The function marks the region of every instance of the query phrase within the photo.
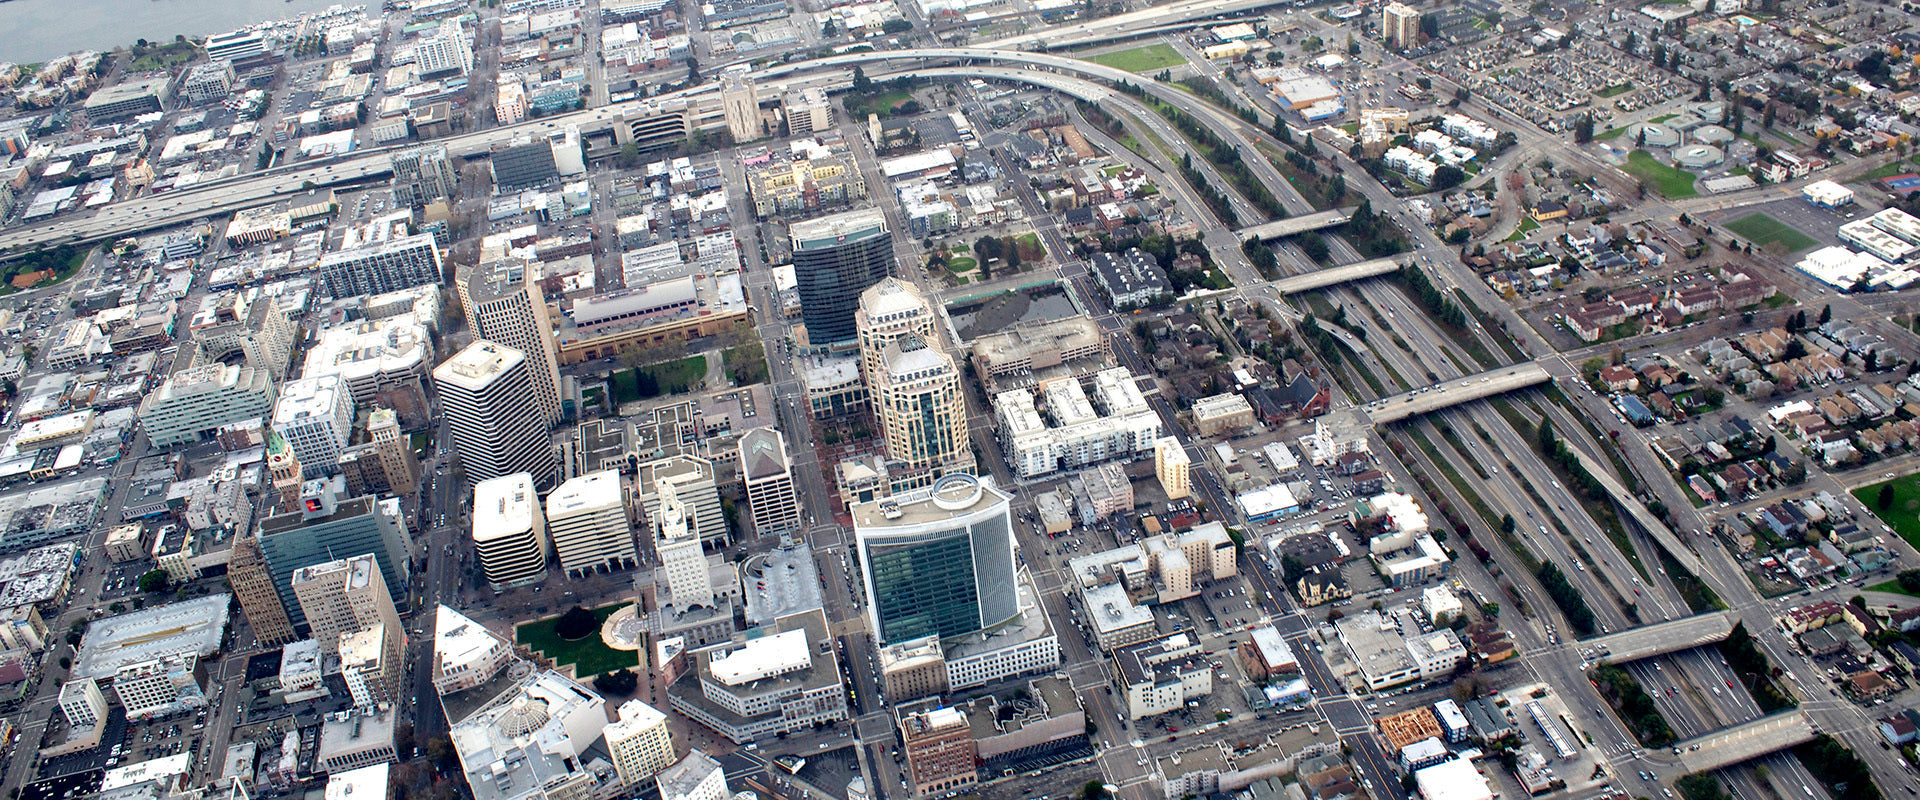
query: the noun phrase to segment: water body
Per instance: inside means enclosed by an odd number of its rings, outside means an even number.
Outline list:
[[[302,13],[322,11],[333,5],[365,5],[349,0],[12,0],[0,3],[0,61],[38,63],[78,50],[104,50],[131,45],[141,37],[153,42],[172,41],[176,35],[198,37],[225,32],[260,22],[298,17]]]

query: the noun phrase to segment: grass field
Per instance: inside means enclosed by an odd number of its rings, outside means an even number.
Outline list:
[[[1630,154],[1625,170],[1639,178],[1667,198],[1693,197],[1697,194],[1693,186],[1696,175],[1661,162],[1645,150],[1635,150]]]
[[[1817,243],[1815,240],[1763,213],[1756,213],[1727,224],[1728,229],[1762,247],[1778,242],[1787,248],[1788,252],[1796,252],[1811,247]]]
[[[637,652],[614,650],[605,646],[597,633],[578,641],[569,642],[561,639],[554,629],[560,617],[556,616],[547,619],[519,624],[515,629],[515,640],[559,665],[573,664],[575,676],[581,679],[625,668],[637,667],[639,663]],[[593,610],[596,618],[603,622],[626,603],[616,603]]]
[[[1629,92],[1634,88],[1632,83],[1620,83],[1595,92],[1595,96],[1603,98],[1611,98]]]
[[[697,355],[686,358],[642,367],[637,370],[625,370],[614,373],[609,377],[616,403],[624,403],[664,395],[684,392],[699,384],[704,378],[707,368],[705,355]],[[640,381],[642,371],[652,378],[650,382]]]
[[[1185,59],[1178,54],[1170,44],[1156,44],[1125,50],[1086,56],[1084,60],[1110,67],[1136,73],[1160,70],[1185,63]]]
[[[1627,128],[1623,127],[1608,130],[1593,137],[1596,141],[1601,141],[1614,139],[1626,134]]]
[[[1920,474],[1901,477],[1856,489],[1853,493],[1861,503],[1910,544],[1920,548]],[[1892,485],[1891,502],[1883,509],[1879,502],[1879,495],[1883,486]]]

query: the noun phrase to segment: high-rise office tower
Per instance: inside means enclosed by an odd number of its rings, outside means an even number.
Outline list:
[[[344,676],[357,706],[370,707],[376,703],[392,701],[401,684],[405,635],[393,600],[381,576],[375,556],[371,553],[297,569],[291,578],[293,589],[322,652],[339,656]]]
[[[546,515],[549,531],[561,566],[569,575],[584,575],[599,571],[629,569],[637,565],[638,556],[627,511],[624,487],[617,470],[601,470],[567,480],[546,497]]]
[[[519,350],[526,360],[528,373],[540,412],[549,428],[562,420],[557,348],[546,301],[529,265],[523,259],[507,258],[466,269],[460,277],[461,297],[473,336]]]
[[[285,439],[270,427],[267,432],[266,458],[271,483],[276,493],[275,510],[279,513],[298,513],[301,507],[301,490],[304,483],[303,469],[298,456]]]
[[[377,452],[390,492],[395,495],[404,497],[413,493],[418,485],[419,467],[417,459],[400,426],[397,414],[393,409],[375,408],[369,416],[368,431]]]
[[[728,130],[736,144],[742,144],[759,139],[764,135],[756,91],[751,77],[744,71],[728,71],[721,74],[719,82],[723,113]]]
[[[606,726],[603,733],[622,784],[631,786],[653,776],[673,763],[674,750],[665,715],[637,698],[622,704],[619,709],[619,720]]]
[[[1422,13],[1418,10],[1400,2],[1390,2],[1382,9],[1381,35],[1391,47],[1403,49],[1417,43]]]
[[[689,508],[689,527],[695,530],[699,539],[709,544],[724,545],[731,541],[727,522],[723,513],[713,461],[697,456],[682,454],[640,464],[636,481],[636,507],[646,514],[653,515],[657,508],[663,482],[673,482],[678,499]],[[649,524],[657,529],[659,520],[649,520]]]
[[[937,333],[932,308],[923,295],[909,283],[888,277],[862,293],[856,315],[870,400],[883,431],[889,458],[904,463],[909,473],[924,473],[931,478],[953,472],[972,472],[975,466],[968,437],[967,412],[958,367]]]
[[[451,199],[457,196],[457,174],[443,145],[425,145],[395,152],[388,157],[392,174],[390,185],[396,207],[419,207],[438,200]]]
[[[255,637],[266,647],[283,645],[297,640],[293,624],[274,586],[271,572],[261,550],[258,540],[250,536],[236,538],[231,548],[228,569],[229,582]],[[296,506],[299,501],[296,492],[293,496]]]
[[[768,427],[747,430],[738,440],[738,463],[745,486],[750,515],[756,534],[762,537],[773,536],[800,529],[800,512],[784,439],[778,430]]]
[[[855,315],[861,292],[890,274],[894,263],[892,241],[883,215],[879,209],[861,209],[793,223],[789,229],[792,241],[792,255],[803,319],[812,345],[824,345],[856,341]]]
[[[558,463],[548,436],[549,425],[525,357],[518,349],[481,339],[474,342],[433,370],[454,449],[470,483],[520,472],[530,473],[537,487],[552,487],[558,475]]]
[[[501,588],[539,582],[546,577],[548,547],[545,522],[542,517],[541,504],[531,476],[524,472],[483,481],[473,486],[472,535],[483,574],[494,587]]]
[[[960,473],[944,476],[931,485],[870,503],[857,503],[851,508],[867,597],[869,624],[882,646],[936,636],[944,640],[998,627],[1019,615],[1014,545],[1008,495],[971,475]]]
[[[385,587],[395,587],[404,597],[412,565],[412,542],[397,508],[383,507],[371,495],[342,499],[346,480],[341,476],[308,481],[302,488],[300,513],[271,515],[261,522],[259,543],[281,603],[296,629],[307,624],[290,582],[295,569],[366,553],[374,553]]]
[[[291,585],[315,640],[327,654],[337,653],[342,635],[365,629],[377,623],[385,623],[391,631],[401,631],[397,608],[381,574],[374,554],[368,553],[300,568],[291,575]]]
[[[886,345],[914,337],[929,339],[937,336],[937,321],[931,305],[916,286],[896,277],[888,276],[862,292],[854,315],[861,349],[861,369],[869,384],[880,370],[880,357]]]
[[[304,475],[311,479],[335,472],[341,451],[349,444],[355,414],[354,403],[344,383],[335,374],[289,381],[283,386],[272,415],[272,429],[284,438],[297,456]]]
[[[679,497],[674,482],[662,483],[656,507],[650,514],[656,526],[654,533],[655,548],[661,563],[667,597],[660,601],[683,610],[696,606],[713,607],[715,595],[708,559],[694,525],[693,513]]]

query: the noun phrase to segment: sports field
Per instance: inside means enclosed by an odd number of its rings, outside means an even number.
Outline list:
[[[1764,213],[1756,213],[1727,224],[1728,229],[1762,247],[1778,242],[1790,252],[1795,252],[1811,247],[1817,243],[1814,239]]]

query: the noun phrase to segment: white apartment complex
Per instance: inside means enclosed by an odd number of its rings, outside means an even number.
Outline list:
[[[1002,392],[993,399],[1000,437],[1010,462],[1022,478],[1032,478],[1150,451],[1163,434],[1160,418],[1148,404],[1126,368],[1112,368],[1094,375],[1094,394],[1100,404],[1096,406],[1076,379],[1065,378],[1043,383],[1040,391],[1045,414],[1032,392],[1024,389]]]

